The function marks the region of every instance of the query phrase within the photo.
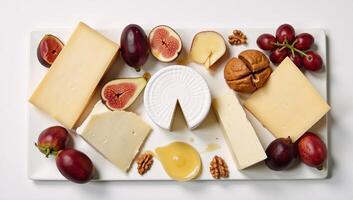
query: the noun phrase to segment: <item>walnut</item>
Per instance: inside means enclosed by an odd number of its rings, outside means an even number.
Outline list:
[[[141,175],[145,174],[151,167],[153,163],[153,155],[150,153],[144,153],[142,154],[138,157],[136,161],[138,166],[137,165],[138,173]]]
[[[249,93],[253,92],[264,85],[272,72],[268,58],[261,52],[257,50],[250,50],[252,49],[243,51],[239,54],[238,58],[231,58],[227,63],[224,69],[224,77],[229,87],[238,92],[242,92]]]
[[[225,178],[227,178],[229,176],[229,172],[228,167],[226,163],[223,158],[220,157],[216,155],[217,156],[214,156],[210,164],[210,167],[209,167],[211,175],[216,179]]]
[[[231,45],[235,45],[246,44],[247,42],[247,38],[246,36],[242,31],[238,30],[233,30],[233,34],[228,36],[228,40]]]

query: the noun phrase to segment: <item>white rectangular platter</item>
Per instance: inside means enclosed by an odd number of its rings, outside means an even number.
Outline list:
[[[203,169],[200,175],[196,180],[214,180],[209,171],[209,164],[214,155],[222,156],[228,164],[230,171],[229,178],[224,180],[236,180],[287,179],[319,179],[326,178],[328,173],[328,162],[321,171],[301,164],[287,171],[273,171],[266,167],[263,162],[241,171],[237,170],[234,162],[214,113],[211,109],[206,119],[199,127],[192,131],[188,129],[180,111],[177,111],[171,132],[161,129],[152,122],[144,111],[143,100],[143,94],[141,94],[136,101],[128,110],[139,114],[146,122],[152,126],[153,130],[142,149],[142,151],[148,150],[153,151],[156,147],[163,146],[174,141],[183,141],[189,143],[199,151],[202,159]],[[207,80],[213,96],[225,92],[228,88],[223,77],[223,70],[226,60],[239,54],[242,50],[250,48],[258,49],[256,42],[257,37],[263,33],[274,33],[275,29],[241,29],[248,37],[248,45],[230,46],[227,41],[227,53],[212,71],[209,71],[202,66],[188,61],[185,57],[185,50],[189,50],[193,37],[197,32],[210,29],[197,28],[190,29],[176,28],[183,41],[184,52],[175,62],[168,64],[159,62],[150,55],[148,62],[144,65],[143,70],[137,73],[133,68],[127,66],[120,56],[103,79],[100,85],[115,78],[142,76],[145,70],[152,74],[165,66],[173,64],[186,64],[199,72]],[[31,180],[66,180],[56,168],[54,158],[47,159],[35,148],[34,143],[42,130],[53,125],[60,125],[55,120],[28,103],[28,144],[27,148],[28,160],[28,175]],[[133,164],[129,173],[122,172],[97,152],[78,135],[72,134],[74,147],[86,153],[92,160],[98,172],[95,180],[100,181],[135,180],[171,180],[165,172],[160,162],[156,159],[150,171],[141,177],[137,172],[136,163]],[[66,43],[73,29],[55,29],[39,30],[31,32],[30,44],[29,81],[28,98],[48,70],[40,64],[36,55],[37,46],[44,34],[54,34]],[[328,67],[326,63],[326,37],[324,31],[317,29],[308,29],[302,30],[298,29],[297,32],[310,32],[314,37],[317,51],[322,57],[325,63],[323,72],[304,72],[310,81],[325,99],[327,98],[327,75]],[[264,148],[275,138],[248,112],[248,117],[255,129]],[[327,125],[327,118],[326,116],[310,129],[320,135],[327,145],[328,130]],[[98,30],[113,41],[120,43],[121,29]],[[215,28],[214,30],[222,34],[226,41],[233,28]],[[98,99],[98,92],[92,100],[92,106]],[[146,34],[153,27],[147,27]],[[241,100],[247,97],[241,96]]]

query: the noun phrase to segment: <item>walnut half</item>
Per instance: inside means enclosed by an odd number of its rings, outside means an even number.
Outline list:
[[[215,179],[226,178],[229,176],[229,170],[227,165],[223,158],[220,157],[216,155],[217,156],[214,156],[210,164],[210,167],[209,167],[211,175],[212,175]]]
[[[153,163],[153,155],[150,153],[144,153],[142,154],[138,157],[136,161],[138,166],[137,165],[138,173],[141,175],[145,174],[151,167]]]
[[[231,45],[235,45],[246,44],[247,42],[247,37],[242,31],[238,30],[233,30],[233,34],[228,36],[228,41]]]

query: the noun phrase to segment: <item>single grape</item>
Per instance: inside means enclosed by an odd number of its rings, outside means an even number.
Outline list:
[[[265,163],[270,169],[278,171],[288,169],[292,167],[296,164],[297,164],[298,156],[298,150],[296,146],[292,141],[290,137],[286,138],[278,138],[271,142],[267,148],[266,147],[266,152],[267,158],[265,161]]]
[[[321,69],[323,64],[323,62],[321,56],[312,51],[309,51],[305,53],[307,54],[303,59],[303,64],[306,69],[313,71],[317,71]]]
[[[135,24],[130,24],[123,29],[120,40],[121,50],[121,55],[125,62],[130,66],[134,68],[138,71],[140,70],[141,66],[145,64],[148,58],[149,54],[149,43],[146,35],[143,29],[139,26]]]
[[[71,148],[68,148],[61,150],[56,157],[56,164],[58,169],[63,176],[69,180],[74,182],[77,183],[86,183],[90,181],[93,177],[95,173],[95,169],[92,162],[89,157],[80,151]]]
[[[274,50],[273,50],[270,55],[269,57],[272,63],[277,64],[281,63],[288,55],[289,57],[290,52],[289,49],[285,48],[284,49],[278,48]]]
[[[295,54],[291,53],[290,53],[289,57],[298,68],[302,67],[303,59],[301,55],[299,53],[295,52],[293,53]]]
[[[258,47],[262,49],[263,50],[273,50],[276,46],[275,47],[276,39],[273,35],[266,33],[261,35],[257,38],[257,43]]]
[[[301,50],[307,50],[311,48],[311,47],[314,43],[314,38],[311,34],[307,33],[302,33],[296,36],[296,43],[294,45],[295,48]]]
[[[304,135],[299,138],[297,143],[298,145],[298,149],[300,158],[306,165],[317,168],[317,169],[321,170],[323,167],[324,162],[327,158],[327,148],[325,144],[320,138],[317,134],[310,132],[306,132]]]
[[[295,31],[293,27],[291,25],[287,24],[283,24],[277,28],[276,33],[276,38],[278,42],[283,43],[286,39],[290,45],[291,44],[294,42],[295,38]]]

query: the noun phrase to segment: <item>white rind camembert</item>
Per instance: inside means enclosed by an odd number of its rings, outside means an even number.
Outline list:
[[[209,111],[211,103],[211,95],[207,84],[201,75],[189,67],[178,65],[173,65],[162,69],[152,76],[146,87],[144,95],[144,104],[147,114],[155,124],[164,129],[170,130],[177,103],[179,103],[186,121],[189,128],[193,129],[200,125],[207,115]]]

